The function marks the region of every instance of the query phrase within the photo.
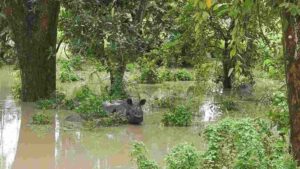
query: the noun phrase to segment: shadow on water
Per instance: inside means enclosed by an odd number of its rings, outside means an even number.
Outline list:
[[[87,131],[74,128],[70,130],[66,125],[64,119],[70,112],[62,110],[52,110],[48,112],[53,115],[53,124],[49,126],[34,126],[30,125],[31,115],[40,110],[35,109],[33,104],[27,103],[16,103],[9,92],[11,84],[10,68],[5,68],[0,70],[0,111],[1,115],[0,152],[0,163],[1,169],[98,169],[125,169],[134,168],[130,158],[130,151],[132,142],[136,140],[143,141],[149,150],[151,157],[156,160],[159,164],[163,164],[165,155],[169,152],[171,148],[180,143],[187,142],[195,145],[200,151],[206,148],[205,141],[199,134],[204,125],[194,125],[191,127],[164,127],[160,123],[163,114],[167,109],[158,107],[155,102],[157,100],[163,100],[171,96],[170,102],[174,102],[179,104],[188,102],[194,107],[193,112],[200,119],[194,118],[201,123],[204,123],[217,120],[225,115],[231,114],[221,109],[221,105],[223,92],[218,92],[219,94],[208,95],[204,90],[197,94],[195,90],[189,90],[197,87],[194,86],[194,82],[171,82],[154,85],[134,85],[129,89],[134,97],[147,98],[147,104],[145,107],[145,119],[142,126],[137,126],[127,125],[116,127],[101,128],[94,131]],[[242,111],[253,107],[257,103],[245,104],[241,102],[239,112],[243,116],[249,112]],[[234,101],[241,101],[238,97]]]

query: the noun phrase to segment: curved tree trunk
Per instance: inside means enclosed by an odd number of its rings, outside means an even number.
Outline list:
[[[56,90],[56,53],[57,31],[57,26],[59,10],[59,1],[55,0],[39,0],[35,1],[29,0],[12,0],[14,1],[9,1],[4,10],[13,34],[13,39],[15,43],[21,71],[22,90],[21,97],[23,101],[35,101],[39,99],[49,98]]]
[[[296,17],[291,15],[287,10],[282,15],[283,36],[284,48],[284,54],[286,58],[286,77],[288,96],[288,100],[290,120],[290,138],[292,154],[293,154],[299,165],[300,163],[300,52],[299,48],[300,42],[299,43],[300,33],[300,17]]]

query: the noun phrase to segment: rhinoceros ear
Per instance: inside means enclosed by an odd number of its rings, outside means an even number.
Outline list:
[[[142,106],[143,105],[145,105],[146,101],[145,99],[142,99],[139,104]]]
[[[128,98],[130,99],[127,99],[127,104],[132,105],[133,105],[133,103],[132,99]]]

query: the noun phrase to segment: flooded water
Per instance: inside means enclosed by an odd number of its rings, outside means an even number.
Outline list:
[[[36,110],[34,105],[30,103],[18,103],[12,98],[10,90],[12,81],[11,68],[0,69],[0,111],[1,115],[0,134],[0,168],[3,169],[130,169],[135,167],[130,158],[130,151],[133,140],[143,141],[149,150],[152,159],[156,160],[161,165],[163,165],[165,156],[176,144],[187,142],[195,145],[200,151],[205,150],[206,145],[204,139],[199,135],[207,122],[214,121],[222,116],[242,116],[249,115],[249,111],[243,110],[262,111],[264,106],[259,107],[255,102],[247,104],[241,103],[239,114],[232,114],[221,111],[221,107],[217,104],[220,100],[207,97],[205,92],[201,95],[194,95],[195,91],[191,90],[194,86],[194,82],[173,82],[155,85],[134,85],[129,89],[134,97],[147,98],[147,105],[144,107],[145,111],[145,119],[143,125],[139,126],[127,125],[116,127],[100,128],[94,131],[90,131],[71,128],[71,129],[66,126],[64,119],[70,112],[62,110],[52,110],[48,112],[53,115],[53,124],[49,126],[34,126],[30,125],[30,121],[32,114],[42,110]],[[165,127],[161,125],[160,121],[166,109],[158,107],[156,101],[169,99],[170,97],[170,102],[185,102],[190,98],[190,103],[194,105],[195,122],[192,127]],[[68,88],[68,92],[73,93],[70,83],[67,87],[58,86],[61,89]],[[258,109],[250,108],[248,107],[255,107]]]

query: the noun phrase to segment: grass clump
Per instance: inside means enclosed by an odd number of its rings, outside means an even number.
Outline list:
[[[163,115],[163,117],[162,121],[165,126],[187,126],[191,125],[192,121],[192,112],[186,106],[182,105],[180,105],[173,109],[172,109],[168,112]]]
[[[47,114],[43,113],[45,112],[39,112],[41,113],[37,113],[32,116],[32,124],[37,125],[47,125],[51,123],[51,116]]]

